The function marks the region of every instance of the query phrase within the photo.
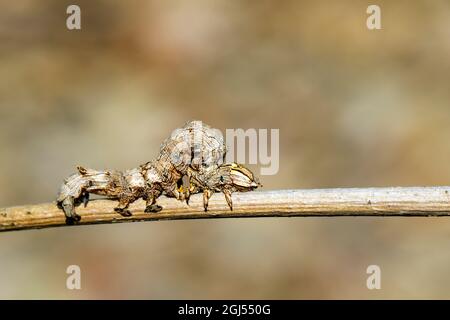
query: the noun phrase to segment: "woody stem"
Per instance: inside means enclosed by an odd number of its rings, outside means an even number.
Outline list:
[[[77,225],[95,224],[104,224],[116,222],[216,218],[271,217],[296,217],[364,216],[373,217],[396,216],[450,216],[450,186],[444,187],[408,187],[386,188],[350,188],[328,189],[290,190],[258,191],[244,193],[233,193],[233,211],[229,210],[227,203],[223,194],[215,193],[209,201],[208,211],[204,212],[202,194],[191,196],[190,205],[172,198],[160,197],[157,202],[164,208],[160,213],[145,213],[145,201],[140,200],[130,205],[129,209],[133,215],[129,217],[123,217],[113,211],[118,202],[107,200],[95,200],[90,202],[86,208],[82,206],[77,207],[77,211],[81,218]],[[0,231],[5,231],[65,226],[65,217],[63,212],[53,203],[12,207],[0,209]]]

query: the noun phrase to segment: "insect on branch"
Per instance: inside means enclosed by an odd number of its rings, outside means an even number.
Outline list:
[[[128,217],[119,214],[114,210],[115,202],[106,200],[92,200],[86,207],[80,206],[78,210],[81,220],[74,225],[101,224],[107,224],[121,222],[215,218],[272,217],[294,217],[361,216],[375,217],[392,216],[450,216],[450,186],[444,187],[406,187],[384,188],[350,188],[328,189],[258,191],[247,193],[235,193],[233,211],[229,210],[226,200],[218,194],[214,194],[210,200],[209,211],[204,212],[202,199],[202,195],[193,195],[189,204],[172,198],[161,197],[160,201],[164,209],[156,213],[145,213],[145,201],[139,200],[130,205],[129,209],[133,214]],[[0,209],[0,231],[6,231],[63,226],[67,226],[64,214],[53,202],[43,204],[12,207]]]

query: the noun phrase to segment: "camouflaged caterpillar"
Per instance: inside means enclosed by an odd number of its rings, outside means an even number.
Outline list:
[[[56,201],[59,208],[63,210],[66,217],[66,223],[72,224],[80,220],[80,216],[75,212],[75,207],[82,203],[86,206],[89,200],[90,193],[104,196],[109,199],[118,200],[120,204],[113,210],[124,216],[132,216],[127,206],[141,197],[147,202],[145,212],[158,212],[163,208],[156,204],[156,200],[161,194],[188,202],[191,194],[203,192],[203,200],[204,210],[207,211],[209,199],[214,192],[223,192],[229,207],[232,211],[232,192],[244,192],[256,189],[260,184],[251,171],[242,165],[235,163],[223,164],[226,152],[226,146],[220,132],[199,121],[189,121],[181,128],[177,129],[162,144],[157,158],[138,167],[124,171],[110,171],[89,169],[78,166],[78,172],[65,179],[61,187]],[[183,187],[182,177],[187,177],[189,187]]]

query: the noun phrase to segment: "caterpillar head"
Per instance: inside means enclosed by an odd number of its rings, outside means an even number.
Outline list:
[[[242,165],[237,163],[232,163],[226,164],[219,166],[217,171],[213,180],[214,185],[210,187],[218,191],[221,191],[227,189],[233,192],[238,191],[242,192],[251,191],[255,189],[261,185],[258,180],[249,169]]]
[[[207,172],[201,175],[194,175],[190,184],[190,192],[191,194],[200,192],[203,189],[208,189],[214,191],[221,191],[228,190],[232,192],[240,191],[241,192],[251,191],[261,186],[258,180],[249,169],[242,165],[235,162],[209,168]]]

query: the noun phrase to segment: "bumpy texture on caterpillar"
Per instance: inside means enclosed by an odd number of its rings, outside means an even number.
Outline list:
[[[231,211],[232,207],[231,193],[237,191],[248,191],[253,190],[259,186],[251,171],[241,165],[234,163],[222,164],[225,157],[226,148],[220,131],[213,129],[199,121],[189,121],[181,128],[176,130],[162,144],[157,159],[146,163],[137,168],[124,171],[100,171],[77,166],[78,172],[68,177],[61,186],[57,199],[57,205],[64,211],[67,223],[71,224],[81,219],[76,213],[74,208],[82,203],[86,206],[89,200],[90,193],[104,196],[120,202],[114,210],[124,216],[130,216],[131,213],[128,209],[129,204],[142,197],[146,202],[146,212],[159,212],[162,207],[156,204],[156,199],[163,193],[168,196],[188,202],[190,194],[203,192],[204,208],[206,212],[208,205],[208,201],[214,191],[223,192]],[[189,187],[183,188],[182,179],[186,175]]]

